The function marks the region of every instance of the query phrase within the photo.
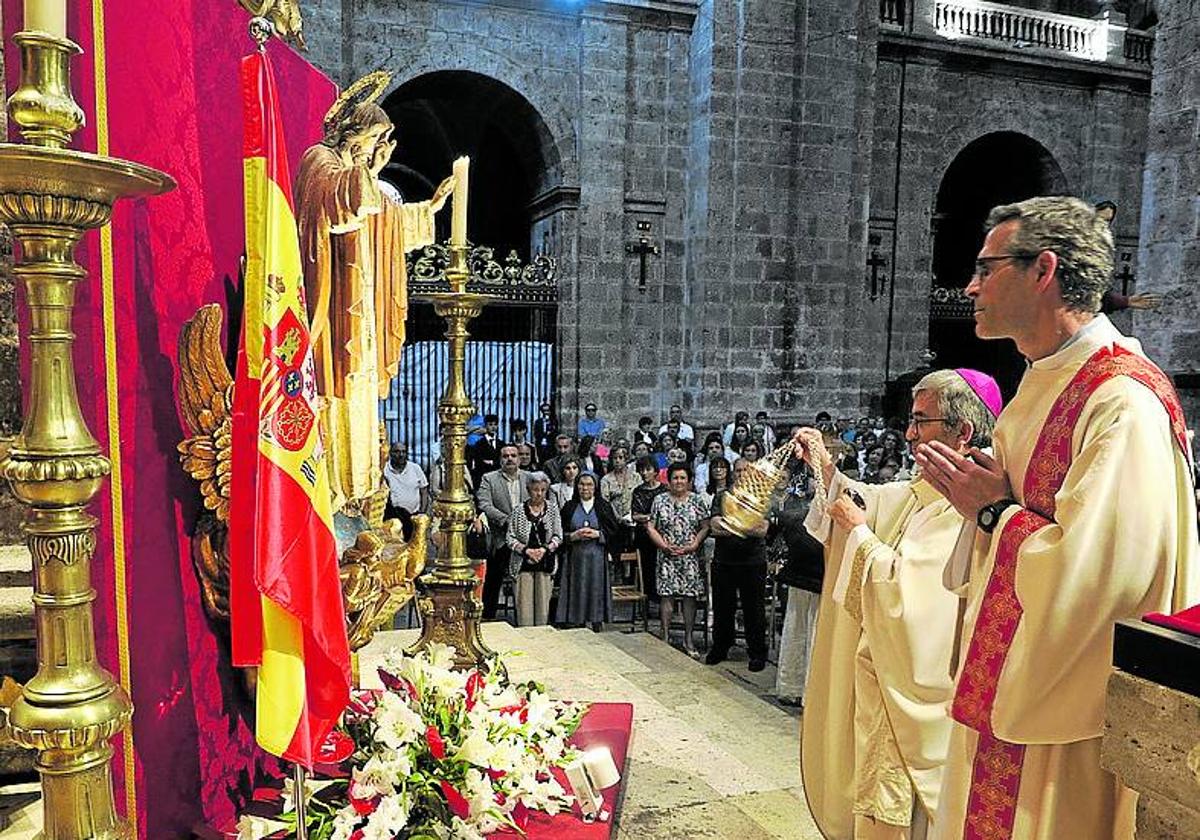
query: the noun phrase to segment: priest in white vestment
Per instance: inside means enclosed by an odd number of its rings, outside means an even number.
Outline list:
[[[827,838],[866,840],[923,840],[936,816],[950,729],[946,708],[952,687],[951,666],[958,621],[958,598],[942,586],[942,573],[963,527],[962,517],[936,489],[922,479],[868,486],[837,473],[816,429],[797,431],[805,460],[825,478],[825,499],[815,499],[806,526],[826,547],[826,570],[812,667],[806,692],[802,763],[804,783],[816,821]],[[999,388],[992,378],[975,370],[938,370],[917,382],[906,438],[912,446],[937,440],[957,451],[990,446],[992,429],[1001,405]]]
[[[1115,621],[1155,612],[1174,612],[1200,599],[1200,562],[1189,450],[1182,412],[1170,380],[1142,355],[1139,342],[1123,335],[1098,311],[1113,271],[1113,243],[1106,223],[1078,199],[1043,197],[994,209],[967,293],[974,303],[977,335],[984,338],[1011,337],[1030,365],[995,429],[995,458],[972,451],[970,460],[935,442],[916,451],[923,473],[977,529],[973,549],[947,568],[947,584],[967,597],[952,713],[955,723],[934,836],[940,840],[973,838],[1034,840],[1132,838],[1136,795],[1099,765]]]

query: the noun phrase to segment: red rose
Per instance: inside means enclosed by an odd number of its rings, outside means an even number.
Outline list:
[[[469,712],[476,703],[478,691],[484,686],[484,677],[476,670],[470,674],[466,683],[466,708]]]
[[[446,751],[445,741],[436,727],[430,725],[427,729],[425,735],[432,755],[436,760],[441,760],[445,757]]]
[[[463,819],[469,818],[470,809],[468,801],[451,785],[446,781],[442,780],[440,784],[443,793],[446,797],[448,806],[455,815]]]
[[[355,747],[353,739],[345,733],[336,729],[331,731],[324,741],[318,746],[317,759],[318,763],[325,764],[338,764],[347,759],[354,753]]]
[[[518,827],[523,831],[527,826],[530,816],[529,809],[522,803],[519,800],[515,805],[511,813],[511,817]]]
[[[376,810],[383,796],[378,794],[370,798],[355,798],[352,794],[350,797],[350,802],[356,812],[361,816],[368,816]]]

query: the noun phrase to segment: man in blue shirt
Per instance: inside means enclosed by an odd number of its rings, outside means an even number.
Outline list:
[[[588,436],[597,439],[606,426],[606,421],[597,416],[597,407],[595,403],[590,402],[585,405],[585,416],[579,419],[577,427],[578,437]]]

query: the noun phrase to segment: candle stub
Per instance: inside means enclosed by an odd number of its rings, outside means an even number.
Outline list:
[[[40,31],[61,39],[66,39],[67,35],[66,16],[66,0],[24,0],[24,30],[29,31]]]
[[[583,762],[590,778],[597,790],[604,790],[616,784],[620,779],[620,774],[613,760],[610,750],[604,746],[587,750],[583,755]]]

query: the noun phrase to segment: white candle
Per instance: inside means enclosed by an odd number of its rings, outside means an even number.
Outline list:
[[[452,203],[451,245],[464,246],[467,242],[467,210],[469,158],[464,156],[455,160],[453,164],[454,189]]]
[[[67,35],[66,16],[66,0],[24,0],[24,31],[41,31],[60,39],[66,39]]]
[[[610,751],[607,747],[597,747],[587,750],[583,755],[583,763],[597,791],[606,789],[616,784],[620,779],[620,775],[615,764]]]

